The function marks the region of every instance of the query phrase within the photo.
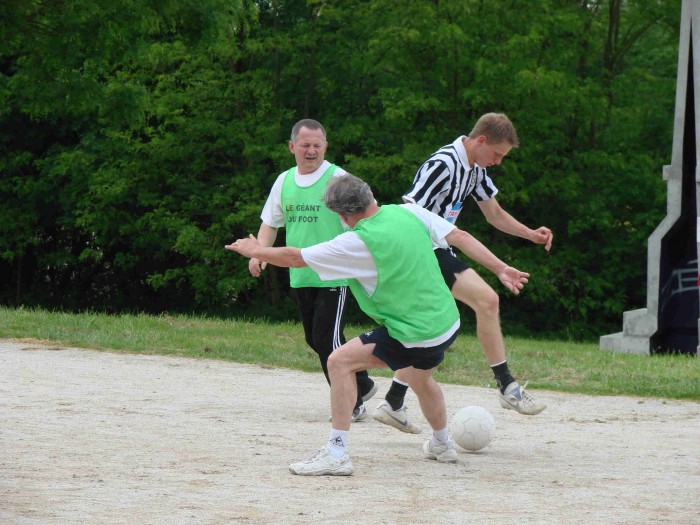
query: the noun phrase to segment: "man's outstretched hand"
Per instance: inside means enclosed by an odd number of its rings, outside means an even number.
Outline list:
[[[497,275],[502,284],[512,292],[517,295],[527,282],[530,275],[528,273],[522,272],[510,266],[507,266],[502,270]]]
[[[239,254],[249,258],[253,258],[258,248],[262,247],[254,235],[250,234],[248,238],[239,239],[229,245],[225,245],[225,249],[237,252]]]

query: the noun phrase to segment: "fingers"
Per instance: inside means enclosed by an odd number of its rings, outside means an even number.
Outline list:
[[[546,241],[545,248],[546,251],[549,252],[553,241],[553,235],[550,231]]]
[[[520,290],[524,288],[524,285],[528,283],[530,274],[523,272],[509,266],[500,277],[502,282],[510,291],[516,295],[519,295]]]
[[[545,227],[540,227],[539,231],[543,238],[541,244],[545,244],[545,250],[549,252],[551,248],[553,240],[553,234],[550,229]]]
[[[249,261],[249,270],[252,276],[256,277],[256,278],[260,276],[261,272],[261,267],[260,262],[258,259],[252,258]]]
[[[249,235],[248,238],[239,239],[232,243],[224,246],[225,249],[234,251],[244,256],[249,257],[254,253],[250,241],[251,239],[257,242],[253,235]],[[266,264],[258,259],[251,257],[248,263],[249,272],[255,277],[259,277],[261,275],[261,271],[266,267]]]
[[[237,251],[240,245],[240,239],[239,239],[227,245],[225,245],[225,249],[231,250],[233,251]]]

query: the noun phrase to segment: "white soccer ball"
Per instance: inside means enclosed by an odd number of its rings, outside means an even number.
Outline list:
[[[468,451],[477,451],[482,449],[488,445],[494,437],[495,433],[495,422],[493,417],[490,412],[479,406],[467,406],[456,412],[451,421],[450,430],[453,440],[462,448]]]

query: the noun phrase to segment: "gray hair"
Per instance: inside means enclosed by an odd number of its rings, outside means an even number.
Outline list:
[[[332,178],[325,191],[323,199],[326,207],[332,211],[347,217],[355,214],[364,212],[375,200],[369,185],[356,176],[348,174]]]
[[[324,142],[326,139],[326,132],[322,124],[315,120],[311,119],[302,119],[295,124],[292,129],[291,136],[291,141],[296,142],[299,133],[302,127],[312,130],[321,130],[323,136]]]

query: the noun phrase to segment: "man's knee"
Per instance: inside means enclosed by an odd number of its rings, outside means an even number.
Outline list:
[[[331,369],[335,372],[350,372],[354,373],[372,368],[381,368],[386,367],[385,363],[373,355],[374,344],[363,344],[359,338],[354,338],[338,348],[329,356],[328,362],[329,372]]]
[[[481,308],[489,313],[497,315],[499,311],[500,298],[498,294],[494,290],[490,288],[483,293],[482,292],[480,299]]]
[[[328,359],[328,363],[329,371],[331,368],[336,369],[341,368],[347,365],[347,360],[343,352],[335,351],[329,355]]]
[[[412,373],[406,374],[407,382],[415,393],[420,396],[426,394],[428,394],[438,385],[433,376],[433,370],[428,371],[415,369],[412,369]]]
[[[477,313],[494,315],[498,315],[500,302],[499,295],[471,269],[457,275],[457,280],[452,289],[453,296],[458,300],[468,305]]]

